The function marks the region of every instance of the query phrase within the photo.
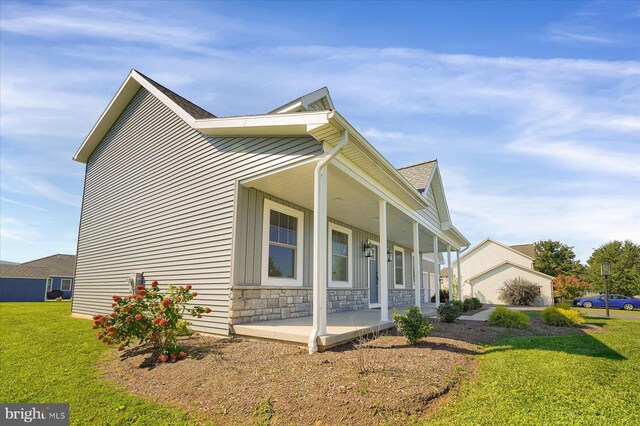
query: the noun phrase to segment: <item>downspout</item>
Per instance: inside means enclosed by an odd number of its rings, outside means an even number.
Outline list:
[[[316,166],[314,172],[314,243],[315,249],[313,254],[314,258],[313,265],[313,326],[309,338],[308,347],[310,355],[318,351],[317,339],[319,335],[326,333],[326,302],[327,264],[326,260],[327,250],[326,244],[322,244],[322,240],[326,243],[327,236],[326,227],[327,214],[326,216],[327,201],[326,199],[327,171],[327,166],[332,159],[337,155],[348,142],[348,133],[346,129],[342,132],[340,141]],[[322,266],[319,262],[320,256],[325,256],[325,261]],[[320,235],[321,230],[324,235]]]

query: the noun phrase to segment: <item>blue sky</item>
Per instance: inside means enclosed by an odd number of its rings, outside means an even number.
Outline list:
[[[131,68],[135,68],[219,116],[265,112],[293,98],[323,86],[328,86],[338,110],[398,167],[437,157],[439,161],[454,223],[474,244],[489,236],[511,245],[551,238],[572,245],[583,262],[594,248],[612,239],[640,239],[640,6],[633,2],[431,2],[427,3],[215,2],[0,2],[0,173],[1,259],[23,261],[55,253],[75,253],[84,168],[70,159]]]

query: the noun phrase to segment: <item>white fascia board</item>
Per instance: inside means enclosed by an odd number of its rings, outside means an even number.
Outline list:
[[[316,90],[279,107],[269,112],[268,114],[283,114],[296,109],[300,107],[307,109],[310,104],[319,100],[324,97],[326,98],[329,104],[330,110],[335,110],[335,108],[328,90],[325,86],[323,88]]]
[[[306,112],[276,115],[264,114],[266,115],[259,115],[202,119],[195,121],[194,128],[205,134],[212,136],[244,135],[248,136],[257,135],[308,135],[308,129],[316,127],[328,123],[328,112]]]
[[[530,269],[518,264],[516,264],[510,261],[505,261],[496,265],[465,280],[470,283],[475,280],[500,267],[507,265],[535,275],[537,275],[546,279],[552,280],[555,278],[553,277],[533,269]]]
[[[338,129],[341,127],[349,132],[350,137],[352,134],[356,139],[366,150],[370,155],[392,179],[396,180],[405,191],[408,194],[426,208],[427,207],[426,200],[392,164],[381,154],[343,117],[336,111],[333,111],[330,115],[330,119],[331,119],[339,124]]]

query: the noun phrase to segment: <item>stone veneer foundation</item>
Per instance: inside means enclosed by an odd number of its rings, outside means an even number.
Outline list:
[[[272,320],[294,318],[312,315],[312,288],[306,287],[297,287],[293,288],[285,287],[259,286],[237,286],[230,289],[230,325]],[[368,308],[368,288],[329,288],[327,296],[327,303],[328,313],[363,310]]]
[[[413,289],[389,289],[389,307],[400,306],[407,306],[414,305],[415,293]]]

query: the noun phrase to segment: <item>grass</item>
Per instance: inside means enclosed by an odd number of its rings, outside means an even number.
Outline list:
[[[614,425],[640,424],[640,322],[589,317],[588,322],[604,326],[608,333],[603,333],[537,337],[519,337],[502,340],[487,348],[481,356],[477,380],[466,383],[452,395],[451,399],[426,420],[425,424],[480,425],[524,424],[529,425],[555,424]]]
[[[106,357],[110,349],[96,339],[90,321],[70,317],[70,303],[0,303],[0,384],[0,401],[7,403],[69,403],[71,423],[80,425],[89,424],[113,425],[130,424],[193,424],[185,412],[169,406],[153,403],[129,393],[113,384],[102,379],[94,366]]]
[[[640,310],[636,309],[636,310],[629,311],[621,309],[615,308],[617,309],[610,308],[610,312],[620,313],[640,316]],[[600,312],[604,313],[605,312],[605,308],[592,308],[574,307],[574,309],[578,309],[582,311],[591,312]]]

